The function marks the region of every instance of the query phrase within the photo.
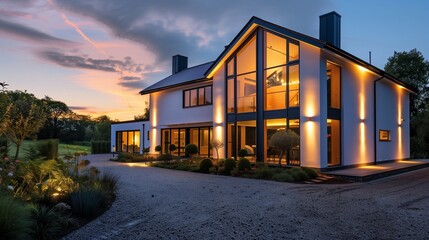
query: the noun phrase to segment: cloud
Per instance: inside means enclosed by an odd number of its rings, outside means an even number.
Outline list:
[[[61,66],[72,68],[76,68],[96,70],[108,72],[116,72],[120,73],[127,72],[137,72],[141,71],[141,65],[134,62],[131,57],[126,57],[123,61],[111,59],[96,59],[89,57],[86,55],[69,55],[59,52],[51,50],[47,50],[36,53],[38,56],[53,63],[57,64]]]
[[[70,44],[75,43],[64,39],[58,38],[55,37],[30,27],[16,23],[11,22],[1,19],[0,20],[0,32],[11,34],[15,36],[21,37],[25,39],[40,42],[52,42]]]
[[[133,90],[137,89],[140,90],[147,86],[147,85],[140,77],[130,76],[124,76],[120,78],[120,82],[117,84],[128,89]]]
[[[90,109],[89,107],[81,106],[69,106],[69,109],[73,111],[85,111]]]
[[[55,0],[56,6],[62,9],[66,9],[70,12],[91,18],[109,27],[113,34],[120,37],[132,40],[145,46],[156,55],[158,63],[166,63],[174,54],[181,54],[189,56],[191,60],[197,58],[198,62],[214,60],[222,50],[224,45],[228,44],[250,18],[254,15],[292,29],[308,34],[317,35],[318,16],[332,10],[330,1],[297,0],[291,1],[285,1],[267,0],[263,2],[257,1],[238,1],[222,0],[203,2],[196,0],[170,1],[148,0],[130,0],[126,1],[108,0],[77,0],[73,1],[65,0]]]

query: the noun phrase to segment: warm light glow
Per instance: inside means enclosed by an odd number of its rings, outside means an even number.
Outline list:
[[[397,111],[398,132],[397,153],[397,159],[401,159],[403,158],[403,154],[402,135],[402,124],[403,120],[402,113],[402,89],[400,88],[398,88],[397,95],[397,105],[398,103],[397,109],[398,113]]]
[[[370,166],[362,166],[357,168],[362,169],[366,169],[381,170],[388,169],[388,167],[382,166],[376,165],[378,166],[372,165],[368,165]]]
[[[218,71],[220,67],[222,67],[224,62],[230,57],[232,53],[234,53],[237,48],[242,45],[243,42],[248,36],[256,27],[257,26],[256,24],[252,24],[249,28],[235,44],[224,56],[223,58],[219,60],[216,66],[208,73],[207,78],[212,78],[215,73],[216,72]]]
[[[154,128],[151,131],[152,135],[150,139],[151,143],[150,145],[151,147],[151,152],[155,152],[155,148],[158,144],[157,141],[157,130],[158,129]]]
[[[360,93],[359,96],[359,116],[361,120],[364,120],[365,118],[365,97],[363,93]]]
[[[367,162],[368,159],[365,158],[367,158],[366,151],[366,147],[365,130],[365,125],[362,121],[359,125],[360,131],[360,152],[359,163],[362,163]]]
[[[54,198],[55,197],[59,196],[59,193],[54,193],[52,194]]]
[[[126,163],[127,166],[132,167],[149,167],[151,166],[145,163]]]
[[[357,66],[360,71],[363,72],[368,72],[370,71],[366,68],[362,66],[359,65]]]
[[[405,161],[397,161],[397,163],[406,164],[421,164],[422,162],[407,160]]]

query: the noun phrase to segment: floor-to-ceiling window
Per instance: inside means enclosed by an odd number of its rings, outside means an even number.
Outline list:
[[[200,156],[205,156],[210,157],[211,155],[210,142],[212,141],[213,131],[213,127],[196,127],[194,128],[185,128],[163,129],[161,131],[161,139],[162,153],[164,154],[168,153],[177,156],[185,156],[185,149],[186,145],[190,144],[194,144],[198,147]],[[171,144],[175,146],[175,148],[171,148]]]
[[[335,166],[341,164],[341,68],[337,65],[328,61],[326,65],[327,73],[327,103],[328,109],[327,132],[328,138],[327,140],[328,166]]]
[[[131,131],[117,131],[116,134],[116,151],[119,152],[125,152],[136,153],[140,152],[140,131],[138,130],[135,130]]]
[[[299,113],[300,99],[299,46],[298,42],[277,34],[258,29],[226,63],[227,106],[228,122],[226,135],[227,139],[226,149],[227,157],[237,157],[239,149],[246,149],[251,156],[260,156],[255,160],[269,162],[276,157],[276,150],[268,147],[269,137],[279,129],[291,129],[295,125],[299,135]],[[299,145],[284,156],[284,164],[299,165]],[[257,79],[258,70],[262,72],[262,79]],[[265,140],[257,145],[259,137]],[[257,136],[257,132],[265,134],[265,136]],[[264,43],[259,46],[255,42]],[[257,113],[256,109],[262,110]],[[298,123],[294,125],[292,121]]]
[[[280,150],[270,145],[271,138],[275,133],[279,131],[288,129],[294,132],[299,136],[300,134],[300,125],[299,119],[293,119],[288,121],[287,119],[283,118],[277,119],[269,119],[265,120],[266,141],[267,143],[266,154],[267,156],[266,161],[267,163],[278,164],[281,153],[280,155]],[[298,144],[283,154],[281,161],[282,164],[293,165],[300,165],[300,149]]]

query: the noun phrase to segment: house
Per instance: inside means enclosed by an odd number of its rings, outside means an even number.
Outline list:
[[[215,61],[188,68],[186,56],[173,55],[172,74],[139,93],[150,96],[150,121],[141,123],[126,123],[112,125],[112,145],[119,146],[127,129],[140,132],[140,143],[150,147],[150,152],[155,153],[155,146],[161,145],[163,153],[184,156],[184,146],[190,143],[198,145],[201,156],[216,157],[216,151],[210,148],[210,141],[217,139],[225,144],[219,151],[219,157],[237,157],[239,149],[246,149],[252,161],[271,163],[278,162],[278,151],[269,145],[270,138],[277,130],[290,129],[300,135],[300,144],[289,151],[282,160],[283,164],[325,169],[333,167],[376,163],[410,158],[409,100],[415,90],[403,82],[340,48],[341,17],[336,11],[320,16],[320,40],[258,18],[253,16]],[[172,143],[177,149],[170,152]],[[140,153],[143,148],[142,144],[138,148]],[[115,149],[124,151],[123,147]]]

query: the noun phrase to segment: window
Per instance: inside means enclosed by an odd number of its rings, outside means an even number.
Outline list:
[[[329,62],[328,61],[326,66],[327,70],[327,94],[328,108],[333,108],[340,109],[341,107],[340,93],[340,89],[341,73],[340,75],[341,70],[339,66],[336,65]]]
[[[184,108],[191,107],[209,105],[213,104],[212,103],[212,86],[210,85],[211,86],[206,86],[198,88],[188,90],[184,90],[183,95],[183,106]]]
[[[264,63],[265,85],[265,110],[279,110],[291,107],[299,107],[300,98],[299,97],[299,61],[299,46],[291,41],[271,33],[267,32],[265,34],[265,56]]]
[[[390,131],[388,130],[379,130],[379,141],[388,141],[392,140],[390,138]]]
[[[256,38],[254,35],[227,64],[227,74],[228,78],[227,89],[227,113],[239,113],[256,112]],[[236,61],[236,69],[234,69],[234,61]]]
[[[140,151],[140,133],[139,129],[134,131],[117,131],[116,134],[116,151],[119,152],[124,152],[135,153]]]
[[[162,153],[167,153],[171,154],[175,156],[185,156],[185,146],[190,143],[194,144],[198,147],[200,156],[204,156],[211,157],[211,150],[209,146],[210,142],[212,141],[213,129],[212,127],[198,127],[196,128],[191,128],[169,129],[162,129],[161,132]],[[175,146],[175,148],[171,148],[171,144]]]

